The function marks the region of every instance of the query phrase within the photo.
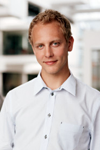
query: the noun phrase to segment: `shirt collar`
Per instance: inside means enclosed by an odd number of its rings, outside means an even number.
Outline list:
[[[75,96],[76,94],[76,79],[75,78],[72,74],[71,72],[71,74],[65,82],[61,85],[61,89],[63,89],[67,91],[71,94]]]
[[[40,92],[43,88],[47,88],[46,84],[45,84],[40,75],[40,71],[35,81],[34,86],[34,93],[33,94],[35,95]]]
[[[71,74],[65,82],[61,85],[60,89],[63,89],[67,91],[71,94],[75,96],[76,94],[76,80],[74,76],[72,74],[71,72]],[[47,87],[45,83],[44,82],[41,77],[40,72],[39,73],[35,81],[34,88],[34,95],[35,95],[41,91],[42,89],[46,89]]]

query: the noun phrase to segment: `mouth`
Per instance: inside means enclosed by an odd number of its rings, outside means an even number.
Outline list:
[[[56,60],[54,61],[44,61],[44,63],[48,65],[52,65],[56,63],[58,61]]]

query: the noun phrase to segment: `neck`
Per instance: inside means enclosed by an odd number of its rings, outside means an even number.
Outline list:
[[[58,75],[54,74],[49,74],[47,75],[42,72],[41,71],[41,76],[43,80],[48,87],[53,90],[59,88],[70,75],[70,73],[69,68],[68,70],[61,74],[56,74]]]

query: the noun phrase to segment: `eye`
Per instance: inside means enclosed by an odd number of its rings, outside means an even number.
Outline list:
[[[42,45],[37,46],[40,48],[44,46]]]
[[[61,44],[59,42],[55,42],[54,41],[53,46],[59,46]]]
[[[38,49],[42,49],[43,47],[43,45],[41,44],[37,46]]]

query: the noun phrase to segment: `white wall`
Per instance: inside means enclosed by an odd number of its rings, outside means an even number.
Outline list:
[[[84,82],[90,86],[92,86],[92,64],[91,64],[92,62],[91,58],[92,54],[92,52],[91,54],[92,50],[96,49],[100,49],[100,31],[85,31],[84,36],[84,59],[83,74],[83,78]]]
[[[27,7],[28,9],[27,0],[9,0],[9,13],[13,15],[14,16],[21,18],[25,18],[26,17],[28,12],[26,11],[28,10]]]

